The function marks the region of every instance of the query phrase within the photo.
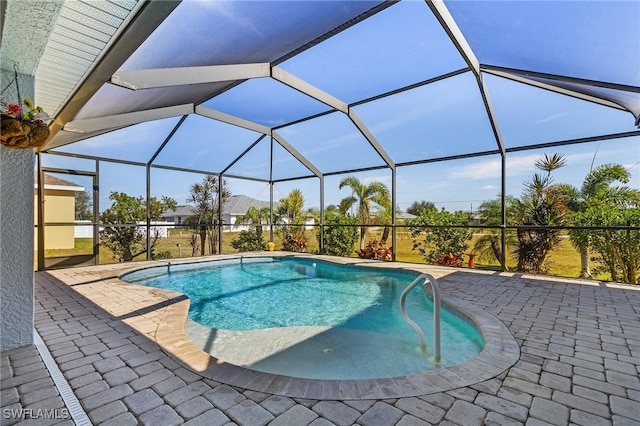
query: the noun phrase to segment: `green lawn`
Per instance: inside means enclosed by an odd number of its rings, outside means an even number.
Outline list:
[[[580,269],[579,253],[573,247],[567,238],[563,238],[561,242],[550,254],[547,265],[551,275],[563,277],[577,277]],[[191,247],[189,241],[191,233],[187,230],[170,230],[169,237],[160,239],[155,249],[156,254],[167,250],[172,258],[191,257]],[[416,263],[425,263],[418,252],[412,250],[412,242],[408,232],[397,232],[397,261]],[[53,250],[45,250],[45,257],[53,257],[92,253],[92,240],[77,238],[75,249]],[[223,237],[223,253],[228,254],[237,252],[231,245],[231,241],[238,236],[240,232],[224,232]],[[317,252],[318,246],[314,231],[308,230],[306,234],[308,242],[307,252],[312,253]],[[108,249],[100,248],[100,264],[116,263]],[[481,269],[500,270],[498,261],[486,262],[480,262],[476,260],[476,268]],[[281,239],[274,233],[274,241],[277,250],[281,249]],[[515,266],[515,259],[508,258],[507,264],[510,268]],[[471,248],[478,236],[474,236],[470,242],[467,253],[471,252]],[[374,238],[378,236],[379,232],[371,232],[366,238]],[[146,260],[146,255],[136,257],[135,261]],[[265,229],[264,234],[265,240],[268,240],[269,232]],[[600,276],[599,279],[606,279],[606,276]],[[465,255],[465,266],[468,259]],[[352,257],[357,257],[354,252]]]
[[[547,266],[551,275],[565,277],[578,277],[580,270],[580,260],[579,253],[571,244],[568,238],[562,238],[561,243],[555,248],[551,252],[547,261]],[[412,246],[412,242],[408,233],[401,233],[399,232],[397,236],[398,247],[397,248],[397,260],[401,261],[417,263],[425,262],[418,252],[411,250]],[[500,270],[500,264],[497,260],[480,262],[476,257],[475,267],[479,269]],[[472,253],[472,248],[480,235],[474,235],[470,241],[466,253]],[[507,267],[514,268],[516,264],[516,260],[507,254]],[[465,255],[465,267],[469,258]]]

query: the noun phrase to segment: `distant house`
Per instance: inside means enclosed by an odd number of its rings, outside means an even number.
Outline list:
[[[401,211],[397,211],[396,214],[396,219],[402,221],[404,221],[408,219],[412,219],[416,218],[416,216],[410,213]]]
[[[46,250],[51,249],[73,249],[75,245],[75,239],[74,235],[75,225],[75,195],[79,192],[83,192],[85,188],[76,184],[45,173],[44,176],[44,219],[45,223],[68,223],[69,226],[46,226],[44,238]],[[38,189],[37,178],[34,185],[34,223],[37,223]],[[37,231],[34,235],[34,245],[36,251],[37,249]]]
[[[190,205],[178,205],[175,210],[169,210],[165,211],[162,216],[164,221],[173,223],[177,225],[183,224],[185,219],[191,216],[195,216],[195,207]]]
[[[257,209],[269,208],[271,204],[267,201],[262,201],[243,195],[233,195],[223,204],[222,213],[222,222],[229,225],[224,227],[224,231],[238,231],[251,229],[251,224],[236,224],[238,217],[245,215],[249,208],[253,207]],[[180,205],[174,210],[167,210],[162,216],[165,221],[173,223],[177,225],[184,224],[185,219],[191,216],[195,216],[196,208],[191,205]],[[274,203],[274,209],[278,207],[278,203]]]
[[[223,204],[222,214],[224,223],[232,225],[224,227],[226,231],[236,231],[248,230],[253,227],[249,224],[236,224],[238,217],[245,215],[249,208],[253,207],[259,210],[261,209],[270,207],[270,203],[266,201],[257,200],[244,195],[236,195],[230,197],[227,202]],[[274,210],[278,208],[278,203],[274,202]]]

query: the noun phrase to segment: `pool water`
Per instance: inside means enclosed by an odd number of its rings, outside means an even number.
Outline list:
[[[258,370],[297,377],[333,379],[392,377],[421,372],[462,362],[478,354],[483,349],[483,340],[477,329],[466,320],[444,309],[441,314],[442,364],[435,365],[428,354],[420,352],[416,332],[402,318],[399,307],[401,292],[417,277],[416,273],[339,265],[323,261],[300,259],[256,258],[230,262],[210,262],[205,265],[175,266],[137,271],[122,277],[126,281],[184,293],[190,300],[188,335],[194,343],[221,359]],[[407,312],[425,331],[428,346],[433,347],[433,305],[418,285],[407,298]]]

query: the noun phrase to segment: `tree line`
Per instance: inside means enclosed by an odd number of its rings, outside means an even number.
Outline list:
[[[426,263],[460,267],[471,237],[473,224],[497,227],[483,230],[472,250],[485,260],[494,259],[500,262],[509,256],[515,260],[515,272],[547,273],[547,261],[550,253],[560,242],[564,232],[580,254],[581,278],[607,272],[615,282],[640,283],[640,231],[628,229],[593,230],[587,227],[640,227],[640,190],[624,186],[630,179],[629,171],[619,164],[607,164],[590,169],[580,188],[554,181],[553,172],[566,166],[566,158],[560,154],[544,155],[534,163],[537,171],[525,182],[520,197],[505,196],[506,223],[516,228],[506,231],[506,253],[502,253],[502,201],[500,197],[482,203],[474,217],[471,212],[439,210],[430,201],[416,201],[406,210],[417,217],[405,221],[413,243],[412,249],[420,253]],[[355,252],[360,257],[391,261],[392,248],[388,246],[393,212],[390,191],[382,182],[365,183],[352,175],[340,180],[339,189],[351,190],[338,204],[326,207],[323,232],[316,228],[315,236],[327,255],[350,256]],[[110,197],[114,204],[99,216],[104,229],[100,233],[101,244],[110,249],[118,261],[128,261],[147,252],[146,235],[137,227],[114,226],[146,220],[146,204],[142,197],[133,197],[115,191]],[[217,253],[221,228],[219,214],[221,206],[231,195],[226,182],[208,174],[201,182],[191,185],[188,201],[195,206],[194,214],[184,222],[192,231],[190,242],[193,256]],[[308,243],[304,225],[309,216],[319,220],[320,212],[313,209],[304,210],[304,195],[298,188],[279,200],[273,215],[273,225],[282,242],[282,250],[299,252],[306,251]],[[267,245],[262,227],[271,225],[272,214],[268,208],[259,209],[252,207],[235,223],[252,225],[252,230],[242,232],[230,244],[239,251],[265,250]],[[176,202],[169,198],[155,199],[150,199],[150,218],[157,221],[168,208],[175,208]],[[383,228],[379,239],[367,239],[367,229],[374,225]],[[151,258],[163,257],[165,253],[154,253],[158,235],[151,235]]]
[[[627,229],[620,230],[612,229],[602,230],[588,229],[588,227],[640,227],[640,190],[626,186],[630,179],[630,172],[619,164],[605,164],[591,169],[579,188],[563,183],[555,183],[553,176],[554,171],[566,166],[566,158],[559,154],[544,155],[534,163],[537,171],[525,184],[521,198],[505,197],[505,211],[508,224],[520,225],[515,232],[508,232],[507,247],[513,247],[511,254],[517,259],[515,270],[521,272],[547,273],[546,261],[551,250],[559,244],[564,227],[568,227],[568,238],[580,254],[580,277],[589,278],[594,274],[608,273],[613,281],[621,281],[635,284],[640,283],[640,231]],[[484,234],[474,246],[481,256],[501,259],[503,255],[499,248],[499,230]],[[483,203],[478,210],[483,224],[490,225],[501,225],[501,200],[497,198]],[[591,261],[595,262],[597,266],[591,270]],[[542,226],[551,226],[554,228],[537,228]]]
[[[629,229],[591,229],[599,227],[640,227],[640,190],[626,186],[630,179],[630,172],[619,164],[606,164],[591,168],[580,188],[554,181],[553,172],[567,165],[565,156],[558,154],[545,154],[534,163],[537,172],[525,182],[521,197],[505,196],[505,222],[516,229],[506,231],[506,253],[502,253],[502,197],[481,203],[477,218],[472,218],[470,212],[456,212],[438,211],[431,204],[421,209],[417,218],[409,222],[415,249],[421,253],[427,262],[461,267],[463,254],[472,235],[468,227],[474,224],[497,227],[483,230],[473,247],[480,259],[502,261],[510,256],[516,261],[514,271],[541,274],[548,273],[547,260],[552,250],[558,246],[565,233],[580,255],[580,278],[590,278],[596,274],[608,274],[612,281],[640,284],[640,231]]]

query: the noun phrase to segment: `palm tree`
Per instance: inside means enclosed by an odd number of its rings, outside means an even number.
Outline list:
[[[380,208],[378,210],[375,215],[375,219],[380,223],[385,224],[382,235],[380,241],[382,245],[386,245],[390,232],[390,226],[387,225],[392,224],[393,214],[392,203],[387,190],[387,193],[380,193],[373,196],[372,199]]]
[[[275,213],[276,217],[276,222],[283,224],[289,224],[288,228],[282,227],[281,231],[283,235],[292,234],[302,234],[305,220],[305,215],[303,211],[305,201],[301,189],[294,189],[288,193],[286,197],[279,200],[279,205]]]
[[[639,191],[627,187],[611,186],[614,182],[628,183],[630,178],[630,172],[620,164],[605,164],[591,169],[584,180],[580,189],[568,184],[559,185],[559,189],[566,198],[568,207],[576,218],[596,201],[606,201],[617,205],[638,197]],[[571,229],[569,233],[570,239],[575,248],[580,251],[581,267],[579,278],[591,278],[591,273],[589,263],[589,230],[581,229]],[[576,225],[589,225],[584,223],[576,223]]]
[[[343,178],[339,185],[339,190],[346,186],[352,189],[352,195],[342,200],[341,205],[352,207],[357,202],[357,214],[360,224],[360,249],[363,250],[365,241],[366,225],[370,223],[371,219],[371,204],[376,197],[385,197],[390,199],[389,190],[385,185],[379,182],[372,182],[368,185],[361,183],[359,179],[353,176]]]
[[[342,199],[336,208],[337,208],[337,210],[341,215],[346,216],[353,203],[350,198],[344,198],[346,199]]]
[[[266,207],[259,209],[253,206],[248,208],[245,214],[237,217],[236,223],[249,223],[255,226],[255,230],[257,235],[262,235],[263,231],[262,223],[270,224],[269,223],[271,215],[269,207]]]
[[[202,183],[195,183],[190,186],[190,195],[186,201],[195,204],[195,218],[196,224],[200,237],[201,254],[205,255],[207,235],[210,235],[210,254],[216,254],[219,234],[218,227],[214,226],[218,221],[218,215],[220,207],[219,196],[220,181],[218,177],[213,175],[206,175],[203,179]],[[226,181],[222,180],[222,202],[227,201],[231,194],[227,187]]]
[[[291,223],[295,222],[301,217],[303,213],[304,201],[304,197],[300,189],[292,189],[286,197],[279,200],[279,206],[277,210],[281,217],[289,219]]]
[[[546,174],[535,173],[531,180],[525,183],[525,190],[521,200],[516,201],[514,210],[522,225],[539,226],[560,226],[564,224],[567,210],[566,198],[562,193],[558,185],[554,185],[551,175],[553,171],[562,167],[566,164],[564,156],[560,154],[549,156],[545,154],[542,159],[536,160],[535,167]],[[545,262],[550,251],[560,243],[560,230],[556,228],[522,228],[517,229],[517,246],[515,253],[517,260],[516,270],[521,272],[546,273]]]
[[[472,251],[479,254],[479,260],[490,260],[494,258],[501,264],[503,256],[502,245],[502,230],[493,228],[484,228],[480,237],[476,241]],[[481,218],[481,225],[501,226],[502,222],[502,206],[501,197],[495,199],[483,202],[479,207],[478,212]],[[513,216],[513,207],[515,203],[515,198],[511,196],[505,196],[506,213],[508,218]],[[516,244],[515,236],[511,233],[507,233],[507,246],[512,246]],[[506,263],[503,267],[508,270]]]

